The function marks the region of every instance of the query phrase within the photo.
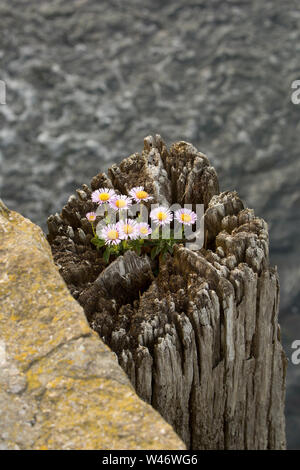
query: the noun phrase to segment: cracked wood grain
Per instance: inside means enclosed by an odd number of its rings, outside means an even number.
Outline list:
[[[204,221],[207,234],[206,246],[199,251],[191,251],[182,245],[177,245],[173,255],[160,264],[157,277],[151,275],[150,262],[146,268],[136,266],[135,275],[126,285],[126,279],[120,280],[123,288],[118,291],[113,280],[105,289],[99,287],[99,278],[109,279],[112,264],[106,270],[90,245],[91,232],[83,217],[92,207],[89,200],[90,191],[86,185],[81,189],[87,196],[77,192],[79,198],[70,200],[60,215],[51,216],[48,221],[49,238],[55,260],[72,293],[82,305],[93,328],[118,356],[119,362],[127,374],[140,397],[153,406],[173,427],[190,449],[284,449],[286,444],[284,411],[286,360],[281,344],[278,320],[279,298],[279,283],[277,271],[269,265],[269,245],[267,224],[255,215],[253,210],[246,208],[235,191],[220,192],[216,172],[205,156],[187,142],[176,142],[169,151],[159,135],[145,138],[143,154],[136,153],[111,168],[107,176],[101,173],[91,181],[93,190],[105,185],[127,193],[133,186],[142,185],[154,196],[154,203],[203,203],[205,207]],[[75,230],[73,239],[68,226]],[[124,258],[117,262],[126,265]]]

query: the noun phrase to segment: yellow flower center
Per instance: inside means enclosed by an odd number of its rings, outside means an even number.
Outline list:
[[[116,240],[118,238],[119,234],[117,230],[110,230],[107,235],[109,236],[107,237],[111,240]]]
[[[189,222],[193,219],[192,218],[190,214],[183,213],[182,215],[181,213],[181,220],[184,222]]]
[[[108,193],[100,193],[99,196],[99,200],[104,201],[105,201],[109,200],[110,196]]]
[[[163,221],[167,218],[167,214],[163,212],[158,212],[157,215],[158,220]]]
[[[126,234],[131,234],[133,231],[133,227],[131,225],[127,224],[125,225],[124,225],[123,229]]]
[[[143,234],[147,234],[148,232],[148,228],[146,227],[141,227],[140,229],[140,233]]]
[[[136,193],[136,197],[139,199],[144,199],[148,197],[148,193],[146,191],[142,190],[141,191],[137,191]]]
[[[94,221],[96,217],[94,215],[90,215],[89,217],[90,221]]]
[[[118,200],[117,199],[115,203],[116,205],[119,209],[125,207],[126,205],[126,201],[121,199]]]

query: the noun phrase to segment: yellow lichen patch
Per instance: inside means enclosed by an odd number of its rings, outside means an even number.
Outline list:
[[[29,392],[35,391],[40,389],[42,386],[41,382],[38,379],[38,375],[31,372],[33,371],[29,370],[26,374],[27,380],[27,388]]]
[[[51,383],[51,387],[43,396],[40,406],[41,413],[45,409],[55,418],[56,432],[59,428],[59,436],[66,436],[75,448],[89,449],[162,449],[166,447],[165,438],[170,438],[171,428],[165,423],[158,427],[152,419],[160,416],[154,412],[151,407],[137,398],[133,391],[128,391],[128,387],[116,383],[112,380],[96,379],[91,382],[87,393],[85,381],[76,380],[74,384],[72,379],[62,379]],[[62,445],[60,441],[55,435],[47,434],[47,444],[40,439],[38,443],[38,448],[46,445],[51,449]],[[83,441],[81,431],[84,427],[85,441]],[[93,402],[88,399],[90,394],[94,397]],[[60,400],[62,393],[65,400]],[[45,427],[50,423],[45,422]],[[178,448],[173,446],[167,448]],[[135,428],[139,430],[137,434]]]

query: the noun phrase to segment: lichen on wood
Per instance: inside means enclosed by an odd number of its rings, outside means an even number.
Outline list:
[[[72,294],[84,308],[91,326],[118,356],[119,362],[126,372],[140,397],[152,405],[171,424],[187,446],[194,449],[285,449],[285,431],[284,408],[286,359],[282,349],[278,322],[279,284],[277,271],[269,265],[267,224],[255,215],[253,210],[246,208],[236,192],[228,191],[220,193],[217,175],[207,158],[188,142],[177,142],[168,149],[159,135],[145,137],[143,152],[134,154],[111,168],[107,175],[100,173],[92,179],[91,190],[86,184],[77,193],[77,197],[71,197],[61,213],[48,218],[49,239],[55,260]],[[128,253],[105,268],[100,255],[91,244],[92,230],[84,215],[95,208],[90,198],[91,191],[106,186],[126,194],[136,185],[141,185],[154,196],[154,202],[165,204],[204,204],[205,246],[195,252],[182,245],[176,245],[173,253],[153,271],[150,260],[145,256],[138,261],[136,254]]]

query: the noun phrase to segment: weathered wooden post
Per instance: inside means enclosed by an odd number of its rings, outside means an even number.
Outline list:
[[[78,198],[72,196],[60,215],[50,216],[48,220],[49,238],[55,260],[72,294],[84,308],[90,324],[118,356],[119,362],[130,378],[138,394],[155,408],[174,428],[187,445],[193,449],[285,449],[285,427],[284,412],[286,359],[281,345],[278,321],[279,287],[277,271],[269,266],[267,225],[262,219],[255,217],[253,210],[245,208],[236,192],[220,192],[216,173],[206,157],[187,142],[178,142],[168,150],[159,135],[145,138],[143,154],[134,154],[109,170],[108,176],[100,172],[91,182],[91,189],[85,185],[78,192]],[[144,185],[157,202],[166,204],[203,203],[205,207],[206,246],[198,251],[192,251],[182,245],[177,245],[174,254],[160,265],[158,275],[154,276],[149,258],[128,252],[105,268],[99,255],[90,242],[92,235],[90,226],[84,215],[95,207],[90,199],[91,191],[106,186],[126,193],[136,185]]]

